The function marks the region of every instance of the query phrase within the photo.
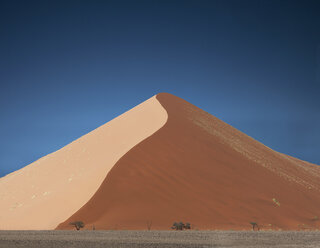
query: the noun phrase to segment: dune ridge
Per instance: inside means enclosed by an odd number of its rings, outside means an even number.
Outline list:
[[[128,229],[137,230],[146,229],[151,225],[151,229],[168,230],[175,221],[191,222],[193,228],[203,230],[248,230],[252,228],[249,222],[257,222],[262,229],[283,230],[312,230],[320,228],[320,167],[316,165],[275,151],[206,112],[178,97],[167,93],[160,93],[102,126],[55,152],[46,156],[23,168],[0,179],[0,229],[14,230],[71,229],[70,222],[80,220],[86,224],[85,229]]]
[[[134,146],[155,132],[164,125],[167,120],[167,114],[156,98],[152,97],[141,104],[59,150],[44,157],[27,166],[0,179],[0,229],[13,230],[30,230],[53,229],[60,223],[72,215],[90,199],[98,189],[108,173],[115,163]]]
[[[168,122],[152,135],[135,146],[123,156],[110,171],[98,190],[86,204],[69,218],[60,224],[56,229],[70,229],[69,222],[76,220],[83,220],[89,229],[93,225],[98,229],[147,229],[147,223],[152,221],[152,229],[169,229],[174,221],[187,221],[192,223],[194,228],[203,229],[222,229],[248,230],[252,228],[249,222],[257,222],[263,229],[284,230],[316,229],[320,227],[318,219],[320,215],[320,167],[316,165],[276,152],[213,116],[180,98],[166,93],[160,93],[156,97],[168,114]]]

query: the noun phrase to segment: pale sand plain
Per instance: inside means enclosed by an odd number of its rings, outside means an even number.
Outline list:
[[[122,248],[126,247],[135,248],[228,248],[246,248],[250,247],[259,248],[320,248],[320,232],[308,232],[304,231],[298,232],[276,232],[272,231],[264,232],[242,231],[141,231],[48,231],[0,231],[0,248],[53,248],[57,247],[62,248]]]
[[[98,189],[108,173],[115,163],[134,146],[161,128],[167,120],[167,113],[154,96],[146,101],[102,126],[57,151],[46,156],[23,168],[0,179],[0,229],[13,230],[48,230],[53,229],[72,215],[90,199]]]

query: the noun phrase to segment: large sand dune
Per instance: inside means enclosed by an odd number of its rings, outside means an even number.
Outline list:
[[[86,224],[86,228],[107,229],[147,229],[147,223],[152,223],[152,229],[169,229],[174,221],[191,222],[197,229],[251,229],[250,222],[256,222],[265,229],[290,229],[295,230],[320,228],[320,167],[274,151],[211,115],[178,97],[165,93],[161,93],[103,126],[56,152],[12,174],[0,179],[0,229],[71,229],[70,221],[81,220]]]
[[[152,221],[152,229],[168,229],[174,221],[188,221],[200,229],[251,229],[249,222],[256,222],[265,228],[276,229],[299,229],[303,227],[316,228],[320,224],[316,216],[320,216],[320,167],[290,157],[274,151],[191,104],[175,96],[163,93],[156,96],[168,114],[168,121],[160,130],[137,145],[118,161],[109,173],[100,188],[88,203],[57,228],[61,229],[69,228],[68,223],[74,220],[83,220],[89,227],[94,224],[97,229],[147,229],[147,221]]]

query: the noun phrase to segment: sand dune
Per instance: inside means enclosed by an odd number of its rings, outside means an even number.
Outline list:
[[[147,221],[152,221],[152,229],[168,229],[174,221],[189,221],[198,229],[251,229],[249,222],[256,222],[265,229],[286,229],[319,228],[320,204],[320,167],[274,151],[218,119],[187,102],[170,94],[163,93],[156,96],[168,114],[168,121],[161,129],[137,145],[122,157],[108,174],[102,185],[89,202],[67,220],[59,225],[57,229],[67,229],[70,221],[83,219],[89,229],[93,223],[97,229],[147,229]]]
[[[21,170],[0,179],[0,229],[71,229],[70,221],[82,220],[90,230],[94,224],[96,229],[147,229],[147,223],[152,223],[152,229],[169,229],[174,221],[191,222],[196,229],[251,229],[250,222],[256,222],[264,229],[282,230],[320,229],[320,167],[316,165],[276,152],[213,116],[180,98],[166,93],[161,93],[115,119],[56,152],[45,157]]]
[[[117,161],[133,147],[163,126],[167,120],[167,113],[154,97],[141,104],[104,125],[66,146],[60,150],[44,157],[22,169],[8,175],[0,179],[0,229],[14,230],[35,229],[53,229],[60,223],[72,215],[90,199],[98,189],[109,171]]]

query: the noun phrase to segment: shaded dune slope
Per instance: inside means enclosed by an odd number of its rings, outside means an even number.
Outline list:
[[[286,229],[319,228],[320,224],[314,216],[320,216],[320,167],[274,151],[204,111],[178,97],[165,93],[157,94],[158,100],[168,113],[168,120],[162,128],[127,152],[113,167],[94,196],[80,209],[64,222],[59,225],[56,229],[67,229],[72,228],[68,225],[71,221],[82,220],[88,229],[94,225],[96,229],[147,229],[147,222],[152,221],[152,229],[169,229],[174,221],[183,221],[192,223],[196,229],[251,229],[249,222],[256,222],[266,229]]]

